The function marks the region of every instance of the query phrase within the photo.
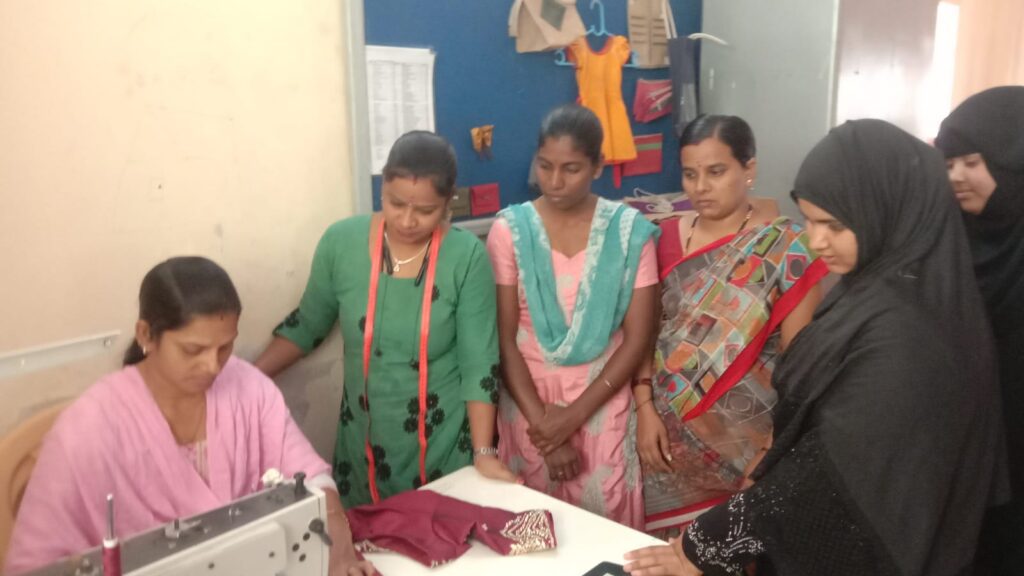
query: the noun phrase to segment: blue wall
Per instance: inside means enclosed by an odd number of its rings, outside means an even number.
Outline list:
[[[436,130],[454,144],[459,162],[459,187],[499,182],[503,206],[532,199],[526,182],[540,122],[547,111],[563,103],[575,101],[578,95],[573,68],[553,64],[553,53],[517,53],[506,28],[512,0],[365,0],[365,30],[366,44],[431,48],[436,52],[434,80]],[[681,189],[677,142],[671,135],[670,116],[648,124],[633,123],[634,134],[664,133],[663,170],[660,174],[624,178],[621,189],[614,188],[610,169],[595,184],[594,190],[605,197],[620,197],[631,193],[636,186],[655,193]],[[700,30],[702,0],[670,0],[680,37]],[[471,146],[470,128],[487,124],[495,124],[493,160],[479,159]],[[637,79],[668,78],[668,69],[644,70],[625,68],[622,93],[630,114]],[[607,30],[627,36],[627,0],[604,0]],[[586,26],[597,25],[597,10],[589,10],[590,0],[578,0],[578,8]],[[379,206],[380,177],[373,177],[374,205]],[[595,40],[603,46],[604,37]]]

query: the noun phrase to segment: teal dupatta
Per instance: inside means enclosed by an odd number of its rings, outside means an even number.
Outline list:
[[[510,206],[498,213],[508,224],[512,235],[520,283],[524,291],[535,334],[547,361],[557,365],[579,365],[594,360],[605,350],[614,332],[620,327],[630,303],[642,249],[647,240],[658,235],[660,230],[637,211],[620,203],[599,198],[593,217],[585,257],[584,268],[570,325],[566,325],[564,313],[559,300],[551,256],[551,246],[542,221],[533,204],[529,202]]]

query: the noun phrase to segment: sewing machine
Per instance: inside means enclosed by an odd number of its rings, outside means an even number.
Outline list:
[[[329,541],[326,532],[326,501],[322,490],[304,485],[304,477],[300,472],[293,481],[263,490],[225,506],[191,518],[176,520],[166,525],[124,540],[121,544],[122,575],[127,576],[261,576],[318,576],[328,574]],[[102,548],[98,547],[30,573],[31,576],[99,576],[103,574]]]

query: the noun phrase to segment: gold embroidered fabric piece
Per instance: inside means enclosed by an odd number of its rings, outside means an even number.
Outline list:
[[[543,510],[531,510],[519,514],[507,523],[500,531],[500,535],[512,541],[510,548],[509,555],[518,555],[551,549],[555,547],[556,543],[553,531],[553,524],[548,513]]]
[[[391,552],[390,550],[377,546],[371,540],[367,539],[359,542],[354,542],[353,546],[359,553],[374,553]]]

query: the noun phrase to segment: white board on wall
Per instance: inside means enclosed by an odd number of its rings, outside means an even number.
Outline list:
[[[381,46],[366,46],[367,90],[370,124],[371,174],[380,174],[393,144],[401,135],[413,130],[435,131],[433,77],[435,53],[428,49]]]

